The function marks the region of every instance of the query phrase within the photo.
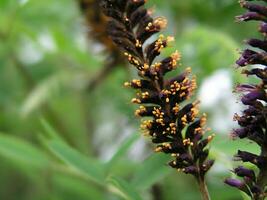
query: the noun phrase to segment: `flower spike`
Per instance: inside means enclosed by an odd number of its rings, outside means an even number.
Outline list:
[[[235,187],[244,192],[254,200],[262,200],[266,198],[267,174],[267,90],[267,42],[266,38],[267,34],[267,1],[265,0],[261,3],[257,3],[250,1],[241,0],[240,3],[242,7],[248,10],[248,12],[237,17],[237,21],[260,21],[259,32],[263,34],[263,39],[250,39],[245,42],[254,49],[245,49],[236,63],[243,69],[242,73],[248,76],[254,76],[259,79],[257,84],[238,84],[235,91],[242,94],[241,101],[246,107],[240,116],[236,114],[234,118],[239,124],[240,128],[233,130],[232,137],[243,139],[248,139],[256,143],[260,147],[261,151],[260,155],[244,151],[239,150],[235,157],[237,160],[250,163],[256,166],[258,170],[253,170],[240,166],[234,169],[233,172],[242,180],[229,178],[225,180],[225,183],[233,187]],[[253,68],[248,66],[253,65]]]
[[[155,152],[161,152],[172,155],[173,160],[169,162],[169,165],[179,171],[195,176],[202,187],[203,199],[210,199],[207,190],[206,192],[204,177],[215,161],[208,159],[209,150],[208,145],[213,140],[214,134],[204,139],[204,134],[207,130],[205,127],[206,115],[199,116],[198,106],[199,102],[183,104],[190,98],[197,87],[195,78],[190,77],[191,69],[189,68],[175,77],[168,79],[164,76],[169,72],[175,70],[180,63],[181,55],[177,50],[168,57],[161,60],[158,58],[163,50],[175,39],[172,37],[167,37],[161,34],[151,43],[152,36],[158,33],[167,26],[167,20],[161,17],[153,18],[152,13],[144,7],[146,1],[142,0],[102,0],[101,5],[105,14],[110,17],[109,27],[108,32],[114,43],[122,49],[130,64],[134,66],[138,71],[139,79],[135,79],[123,85],[138,90],[137,97],[133,98],[132,102],[140,105],[139,109],[136,110],[135,115],[139,117],[149,117],[149,120],[144,120],[141,125],[144,135],[149,136],[152,142],[156,145]]]

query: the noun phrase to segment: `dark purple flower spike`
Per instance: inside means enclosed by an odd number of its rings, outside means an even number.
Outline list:
[[[253,3],[250,1],[241,0],[240,3],[242,7],[249,11],[243,15],[237,17],[237,21],[254,21],[252,20],[260,21],[259,32],[263,34],[263,39],[250,39],[245,42],[253,48],[244,50],[240,58],[236,63],[245,70],[241,71],[248,76],[254,76],[259,79],[258,84],[241,84],[236,87],[236,92],[242,93],[241,102],[247,107],[240,116],[236,114],[234,118],[239,124],[240,128],[233,130],[233,136],[242,139],[246,138],[258,144],[261,150],[260,155],[255,154],[245,151],[237,151],[236,159],[241,161],[250,163],[256,166],[258,170],[253,170],[242,167],[234,168],[234,173],[243,180],[231,179],[227,179],[225,183],[233,187],[235,187],[249,195],[253,200],[262,200],[266,198],[267,175],[267,91],[267,38],[266,40],[267,32],[267,1],[265,0],[260,3]],[[249,65],[254,65],[250,67]]]
[[[196,83],[195,78],[190,77],[191,69],[189,68],[175,77],[168,79],[165,78],[165,74],[176,69],[179,64],[180,59],[180,55],[177,51],[168,57],[161,60],[157,58],[161,53],[174,39],[173,37],[166,37],[160,34],[158,38],[151,42],[151,36],[159,32],[167,26],[167,19],[161,17],[153,18],[151,12],[144,7],[146,0],[102,0],[101,5],[105,14],[111,18],[107,31],[114,42],[118,46],[124,51],[124,54],[128,60],[138,71],[139,78],[126,83],[125,86],[138,90],[137,97],[132,99],[133,103],[140,104],[140,108],[136,110],[135,114],[140,117],[144,117],[141,127],[145,135],[151,138],[152,142],[157,145],[155,151],[173,155],[173,160],[168,164],[173,168],[196,177],[202,188],[205,184],[204,177],[206,173],[213,165],[214,161],[208,159],[209,150],[208,145],[212,139],[213,135],[204,138],[204,133],[208,130],[205,128],[206,118],[205,114],[199,117],[198,112],[198,101],[184,105],[184,102],[188,101],[196,87]],[[207,193],[204,199],[209,199]]]

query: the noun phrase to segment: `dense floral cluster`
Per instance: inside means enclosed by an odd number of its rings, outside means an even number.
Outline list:
[[[174,159],[168,164],[172,167],[187,174],[192,174],[200,180],[204,180],[204,175],[210,168],[215,161],[208,159],[209,150],[207,146],[214,136],[212,135],[205,138],[203,136],[207,129],[205,128],[206,116],[198,117],[198,102],[184,104],[191,97],[192,93],[197,87],[195,79],[190,77],[190,67],[176,77],[166,79],[165,76],[168,72],[175,70],[179,64],[180,55],[177,51],[168,57],[161,60],[159,57],[163,49],[167,47],[174,39],[173,37],[167,37],[160,35],[153,41],[153,35],[159,32],[167,26],[167,19],[161,17],[153,18],[151,11],[144,8],[145,0],[102,0],[101,5],[105,14],[111,18],[108,27],[108,33],[116,45],[122,49],[129,62],[138,70],[139,78],[126,83],[125,86],[131,87],[137,90],[137,97],[131,100],[133,103],[140,104],[140,108],[135,112],[136,116],[144,117],[141,127],[146,135],[150,137],[153,143],[158,144],[154,151],[167,153],[172,155]]]
[[[256,76],[259,80],[258,84],[242,84],[238,85],[236,91],[243,94],[241,100],[246,107],[241,116],[236,114],[235,119],[241,127],[233,131],[233,136],[241,139],[246,138],[258,144],[261,150],[260,156],[246,151],[238,151],[236,158],[241,161],[250,163],[256,166],[258,170],[252,170],[239,165],[233,172],[244,180],[232,179],[228,179],[225,181],[227,184],[237,188],[246,193],[253,199],[257,200],[266,198],[267,172],[267,99],[267,95],[266,91],[267,87],[267,42],[266,38],[267,34],[267,11],[266,0],[261,3],[254,3],[246,1],[240,1],[241,6],[247,9],[249,11],[243,15],[237,17],[237,21],[248,21],[255,20],[260,21],[259,32],[263,34],[264,38],[263,40],[255,39],[251,39],[246,41],[253,49],[245,49],[237,63],[241,68],[246,67],[242,72],[248,76]],[[252,65],[254,66],[250,68],[245,66]]]

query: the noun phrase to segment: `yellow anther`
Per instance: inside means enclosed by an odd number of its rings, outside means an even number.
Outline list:
[[[163,143],[162,145],[166,148],[171,149],[172,148],[170,143]]]
[[[141,43],[137,38],[135,46],[140,48],[141,46],[142,48],[142,44]]]
[[[149,97],[149,92],[143,92],[141,95],[142,98],[145,99]]]
[[[129,82],[125,82],[124,85],[126,87],[130,87],[131,85],[131,83]]]
[[[130,101],[133,103],[135,103],[140,104],[141,102],[141,100],[136,98],[134,98]]]
[[[133,79],[135,80],[132,80],[132,84],[133,83],[139,87],[141,87],[141,81],[137,79]]]
[[[167,19],[160,17],[159,17],[155,19],[154,18],[153,25],[156,26],[160,27],[160,29],[162,29],[166,28],[168,22]]]
[[[208,142],[210,142],[215,136],[215,134],[211,134],[213,135],[208,136],[207,140],[208,138]]]
[[[181,119],[183,125],[186,125],[188,123],[187,116],[188,115],[184,115]]]
[[[143,70],[145,70],[145,71],[149,69],[149,66],[146,62],[143,66]]]
[[[157,152],[162,152],[162,147],[157,147],[157,149],[156,147],[154,151]]]
[[[135,116],[139,117],[141,114],[146,112],[146,108],[144,106],[140,106],[140,108],[135,111]]]
[[[179,114],[178,113],[180,109],[178,102],[177,104],[176,102],[175,107],[172,108],[172,109],[175,114]]]

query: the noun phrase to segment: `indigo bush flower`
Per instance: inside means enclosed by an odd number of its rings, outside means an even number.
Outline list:
[[[208,159],[209,151],[207,147],[214,135],[204,138],[206,118],[205,114],[199,117],[198,112],[198,101],[191,103],[188,102],[192,94],[197,87],[195,78],[190,76],[191,71],[190,67],[175,77],[168,79],[164,76],[169,72],[175,70],[179,64],[181,55],[176,51],[167,58],[160,58],[161,52],[175,39],[172,37],[166,37],[161,34],[153,41],[153,35],[159,32],[167,26],[167,19],[161,17],[153,18],[151,11],[144,8],[145,0],[102,0],[101,5],[105,14],[111,18],[108,27],[108,33],[116,45],[120,47],[128,60],[138,71],[139,78],[126,83],[124,85],[138,90],[136,98],[131,99],[133,103],[140,104],[140,108],[136,110],[135,115],[143,118],[141,128],[146,136],[150,137],[152,142],[156,144],[155,151],[170,154],[173,158],[169,165],[174,168],[187,174],[191,174],[196,177],[201,189],[203,199],[210,199],[206,187],[204,177],[215,161]]]
[[[267,42],[266,38],[267,34],[267,9],[266,0],[262,3],[254,3],[247,1],[240,1],[241,6],[248,10],[248,12],[242,15],[237,17],[237,21],[249,21],[253,20],[260,21],[259,32],[263,34],[264,39],[250,39],[245,42],[253,48],[244,50],[240,58],[237,63],[240,67],[244,68],[243,73],[248,76],[255,76],[259,81],[255,84],[241,84],[237,86],[236,91],[242,93],[241,101],[247,107],[240,116],[236,114],[234,118],[241,127],[233,131],[233,136],[241,139],[246,138],[256,143],[260,147],[261,151],[259,155],[244,151],[239,150],[235,159],[255,165],[257,169],[253,170],[240,166],[234,169],[234,173],[243,180],[230,179],[226,179],[226,183],[231,186],[235,187],[249,195],[252,199],[257,200],[265,199],[266,195],[267,177],[267,105],[266,107],[267,99],[267,95],[266,91],[267,87]],[[248,67],[248,65],[253,65],[252,67]]]

